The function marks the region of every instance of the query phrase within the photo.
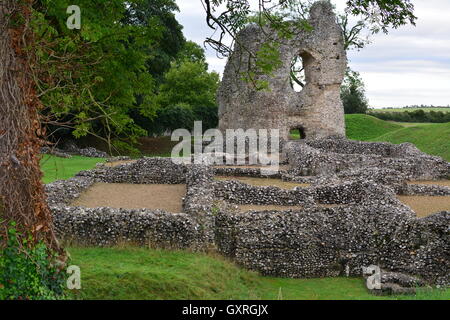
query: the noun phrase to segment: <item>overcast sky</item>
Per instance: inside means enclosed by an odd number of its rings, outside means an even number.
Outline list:
[[[354,70],[360,72],[365,83],[371,107],[391,107],[418,104],[432,104],[436,106],[445,106],[450,105],[450,0],[413,0],[416,9],[415,13],[418,18],[416,27],[408,26],[392,31],[387,35],[381,34],[372,37],[372,43],[360,51],[350,51],[348,55],[350,67]],[[181,12],[177,13],[177,19],[184,27],[185,37],[202,45],[205,38],[211,35],[211,30],[207,26],[205,20],[205,14],[200,0],[176,0]],[[227,60],[217,58],[213,50],[207,49],[207,57],[210,69],[222,73]],[[339,10],[344,8],[346,0],[332,0]]]

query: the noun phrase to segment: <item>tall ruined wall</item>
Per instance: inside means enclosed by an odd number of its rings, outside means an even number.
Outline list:
[[[306,138],[320,138],[337,135],[345,136],[344,110],[340,97],[340,86],[344,78],[347,62],[342,33],[331,6],[327,1],[318,1],[312,6],[309,23],[314,27],[313,31],[299,30],[295,38],[288,40],[283,40],[280,49],[281,67],[276,70],[272,76],[260,76],[258,80],[267,80],[269,84],[269,90],[257,91],[252,84],[242,80],[242,72],[248,70],[248,51],[256,53],[262,44],[262,39],[267,39],[267,35],[263,35],[263,31],[257,25],[250,25],[239,33],[237,43],[225,69],[222,83],[218,92],[219,116],[219,127],[224,133],[226,129],[250,128],[259,129],[279,129],[281,139],[287,140],[290,129],[301,129]],[[298,55],[302,57],[305,70],[306,84],[301,92],[297,92],[290,86],[290,68],[292,60]],[[264,33],[270,33],[276,38],[275,31],[265,29]],[[238,43],[245,45],[244,49]]]

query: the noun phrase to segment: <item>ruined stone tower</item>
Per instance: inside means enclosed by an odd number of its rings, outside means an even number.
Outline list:
[[[218,92],[219,116],[219,129],[225,132],[226,129],[279,129],[282,142],[288,140],[290,130],[299,129],[304,138],[321,138],[329,136],[345,136],[344,110],[340,97],[340,88],[347,65],[347,61],[341,29],[337,23],[331,4],[327,1],[318,1],[313,6],[310,13],[309,23],[313,27],[313,31],[298,30],[296,38],[281,41],[280,56],[282,63],[281,67],[276,70],[272,76],[260,76],[259,80],[267,80],[269,84],[269,90],[256,90],[252,84],[242,80],[242,72],[247,70],[248,51],[256,53],[262,45],[262,39],[266,39],[268,32],[276,39],[276,34],[273,30],[265,29],[264,34],[260,27],[255,25],[250,25],[240,32],[233,52],[228,61],[225,69],[221,86]],[[301,92],[296,92],[290,85],[290,71],[291,63],[296,56],[300,56],[304,63],[306,84]],[[241,47],[238,43],[244,44],[245,48]]]

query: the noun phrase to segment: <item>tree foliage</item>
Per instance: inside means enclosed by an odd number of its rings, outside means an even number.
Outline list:
[[[296,22],[298,26],[309,27],[303,23],[314,0],[286,0],[282,1],[272,0],[258,0],[258,8],[256,14],[250,10],[250,0],[202,0],[206,13],[207,25],[215,31],[212,37],[207,38],[206,42],[221,54],[228,55],[231,51],[231,47],[224,42],[226,36],[230,36],[235,42],[237,33],[245,26],[251,16],[255,16],[259,18],[252,21],[258,23],[261,27],[268,26],[280,32],[279,35],[290,36],[292,32],[292,21]],[[373,32],[379,32],[380,30],[387,33],[389,28],[397,28],[403,25],[410,23],[414,24],[417,18],[414,15],[414,6],[410,0],[346,0],[347,12],[355,16],[361,16],[371,22]]]
[[[219,80],[219,75],[216,73],[209,73],[204,69],[204,65],[195,62],[183,61],[180,65],[174,64],[165,76],[165,82],[161,85],[159,94],[157,100],[161,107],[165,107],[179,103],[186,103],[192,106],[205,105],[215,105],[215,92],[217,88]]]
[[[426,122],[435,123],[445,123],[450,122],[450,111],[446,111],[448,112],[429,110],[431,111],[424,111],[427,109],[412,110],[412,111],[405,109],[404,111],[398,112],[390,112],[382,111],[370,110],[369,114],[378,118],[382,120],[389,121],[405,122],[422,123],[428,123]]]
[[[89,0],[79,0],[75,3],[82,8],[82,30],[70,30],[65,27],[67,17],[66,8],[74,1],[62,0],[39,0],[34,7],[33,29],[37,39],[36,44],[38,59],[34,69],[40,97],[46,108],[43,113],[46,117],[46,124],[60,138],[62,133],[69,133],[77,138],[92,134],[105,140],[111,147],[123,145],[121,140],[125,139],[133,144],[139,136],[147,135],[146,130],[136,124],[132,114],[152,120],[156,116],[158,107],[155,101],[158,82],[185,42],[180,28],[171,11],[178,9],[172,0],[157,0],[153,1],[135,0],[125,2],[121,0],[95,1]]]
[[[258,8],[256,12],[250,10],[250,0],[202,0],[206,13],[207,24],[213,31],[213,35],[204,41],[217,51],[218,55],[228,57],[232,51],[232,47],[237,44],[245,50],[246,44],[240,43],[237,34],[250,22],[255,23],[261,28],[268,27],[278,32],[276,39],[270,38],[270,34],[263,32],[268,38],[261,40],[267,45],[260,50],[267,50],[267,48],[276,48],[280,42],[291,37],[299,30],[311,30],[312,26],[308,24],[307,19],[310,8],[315,1],[311,0],[287,0],[283,1],[271,0],[258,0]],[[414,7],[410,0],[346,0],[347,7],[346,13],[338,19],[343,29],[346,48],[355,47],[360,48],[365,45],[365,40],[359,36],[362,28],[369,28],[372,33],[377,33],[381,31],[387,33],[390,28],[396,28],[409,23],[414,24],[416,19],[414,15]],[[240,70],[246,80],[253,83],[257,88],[264,89],[255,79],[258,73],[270,74],[279,61],[279,57],[273,54],[268,55],[253,54],[250,50],[246,50],[250,56],[245,70]],[[359,16],[360,20],[353,27],[348,24],[348,15]],[[301,83],[293,72],[293,81]],[[232,38],[229,44],[228,38]]]
[[[176,115],[173,111],[182,108],[183,119],[180,119],[178,126],[175,128],[182,128],[191,129],[193,126],[193,121],[187,127],[185,122],[187,110],[189,110],[192,114],[191,120],[202,120],[204,129],[216,127],[217,123],[217,105],[215,99],[216,92],[219,84],[219,75],[214,72],[209,73],[206,69],[206,64],[202,62],[191,61],[185,58],[178,63],[174,63],[171,69],[166,73],[164,82],[160,87],[157,102],[162,110],[160,114],[165,115],[170,112]],[[166,128],[171,130],[175,129],[173,125]]]
[[[53,300],[63,298],[66,279],[64,270],[59,270],[54,262],[58,258],[57,254],[48,248],[42,241],[32,246],[26,245],[34,242],[33,239],[17,232],[15,223],[11,222],[7,230],[6,243],[5,247],[0,249],[0,300]]]
[[[193,110],[190,105],[183,103],[178,103],[180,104],[170,105],[164,108],[162,108],[158,111],[158,115],[152,127],[154,133],[158,134],[162,134],[168,131],[172,131],[181,128],[187,129],[189,130],[193,128],[194,116]]]
[[[185,45],[184,46],[178,53],[176,61],[179,63],[185,61],[202,64],[205,68],[206,69],[208,69],[208,63],[207,65],[204,49],[193,41],[186,41]]]
[[[45,107],[42,113],[53,140],[82,137],[92,135],[104,140],[114,149],[130,151],[129,143],[134,144],[140,136],[172,129],[178,119],[168,120],[168,114],[177,115],[172,111],[177,110],[184,115],[178,122],[178,128],[206,115],[209,119],[201,119],[213,125],[217,116],[215,97],[219,75],[209,73],[203,48],[193,42],[185,40],[181,26],[173,15],[178,8],[174,0],[111,0],[105,1],[93,0],[38,0],[34,6],[33,29],[36,35],[36,44],[38,60],[33,69],[40,98]],[[68,30],[65,25],[67,17],[66,9],[71,4],[77,4],[82,10],[81,30]]]
[[[203,120],[209,128],[217,124],[217,108],[214,95],[218,84],[218,76],[208,70],[203,48],[184,38],[181,27],[173,13],[179,9],[174,0],[75,0],[35,0],[32,26],[36,36],[35,47],[38,59],[33,68],[39,96],[45,107],[42,113],[54,141],[71,136],[79,138],[88,135],[94,135],[106,141],[110,146],[118,148],[137,141],[139,136],[162,131],[161,126],[165,122],[168,131],[176,125],[167,121],[167,116],[177,110],[184,116],[178,123],[185,125],[186,119]],[[217,50],[219,54],[228,55],[230,48],[223,42],[228,34],[235,42],[237,33],[250,22],[276,29],[278,39],[291,37],[294,29],[311,30],[306,19],[313,0],[259,1],[259,11],[251,12],[248,0],[202,0],[207,12],[207,24],[218,32],[216,37],[207,38],[206,42]],[[343,16],[341,21],[349,33],[345,40],[349,47],[360,47],[364,45],[358,33],[370,24],[372,32],[386,31],[391,27],[395,28],[407,23],[414,23],[413,7],[409,0],[348,0],[346,15],[360,15],[361,21],[355,26],[350,26]],[[244,78],[255,83],[258,88],[263,89],[265,85],[254,80],[261,74],[270,74],[279,65],[279,44],[275,41],[268,41],[250,60],[254,70],[249,69]],[[82,7],[82,30],[69,30],[64,26],[67,18],[66,9],[72,3]]]
[[[382,31],[387,34],[390,27],[395,29],[409,23],[414,25],[417,18],[414,14],[414,6],[410,0],[347,0],[347,11],[356,16],[361,15],[372,22],[373,26],[373,32]]]
[[[367,112],[368,106],[368,102],[365,96],[365,85],[358,72],[353,71],[348,67],[346,74],[343,85],[341,87],[341,97],[344,107],[344,112],[347,114],[363,114]]]
[[[153,27],[150,23],[156,19],[159,27],[161,28],[161,39],[148,46],[148,58],[146,63],[148,70],[158,83],[161,83],[165,73],[169,70],[172,62],[186,45],[186,41],[182,32],[182,27],[176,19],[173,12],[180,11],[174,0],[140,0],[129,2],[123,21],[124,24],[145,27]]]

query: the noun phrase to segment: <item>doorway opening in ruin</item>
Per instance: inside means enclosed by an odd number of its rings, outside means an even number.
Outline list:
[[[292,129],[291,129],[289,133],[289,140],[301,140],[306,138],[305,131],[303,127],[296,127]]]

